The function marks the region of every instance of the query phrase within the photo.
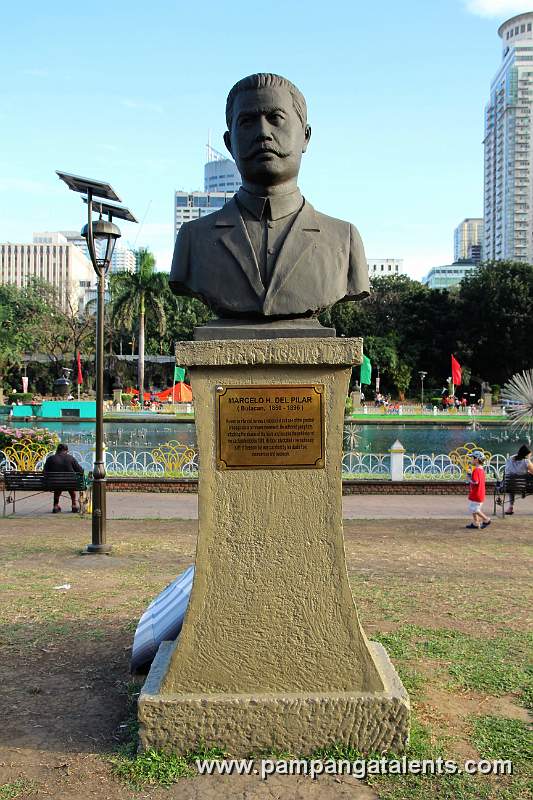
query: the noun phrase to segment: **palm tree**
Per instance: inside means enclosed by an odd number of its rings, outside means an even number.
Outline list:
[[[513,375],[509,381],[504,385],[502,395],[503,398],[513,403],[506,410],[512,425],[524,433],[529,433],[529,440],[533,431],[533,369],[529,369],[517,374]]]
[[[121,272],[114,274],[111,279],[111,299],[113,318],[133,333],[135,320],[138,319],[138,379],[139,401],[142,407],[144,397],[145,315],[149,314],[156,323],[159,334],[164,336],[166,324],[163,294],[167,286],[167,278],[165,274],[155,271],[155,258],[148,249],[142,248],[137,252],[137,269],[135,273]]]

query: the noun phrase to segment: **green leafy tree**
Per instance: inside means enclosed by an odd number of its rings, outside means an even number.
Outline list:
[[[144,396],[145,348],[145,326],[147,316],[161,337],[166,331],[166,317],[163,295],[168,286],[168,276],[155,270],[155,259],[148,249],[140,249],[137,254],[137,269],[135,273],[122,272],[112,275],[110,281],[112,313],[114,319],[132,333],[137,327],[138,337],[138,379],[139,399],[141,403]]]
[[[398,361],[392,371],[392,377],[399,396],[399,400],[405,400],[405,395],[410,385],[412,374],[412,370],[410,366],[403,361]]]
[[[40,345],[43,328],[50,316],[51,310],[42,286],[32,282],[28,286],[20,288],[14,285],[0,285],[0,395],[6,378],[15,367],[19,369],[24,353],[35,351]]]
[[[39,300],[41,304],[39,316],[37,320],[38,328],[37,348],[40,352],[45,353],[53,364],[55,373],[59,375],[59,366],[75,361],[77,351],[81,353],[85,350],[94,348],[95,330],[95,306],[87,308],[80,312],[72,297],[67,296],[65,303],[61,302],[58,292],[52,285],[35,278],[28,286],[29,295]]]
[[[514,374],[531,367],[533,363],[532,347],[533,335],[533,267],[528,264],[504,261],[485,264],[462,281],[458,293],[459,315],[458,337],[459,341],[458,351],[462,352],[473,373],[492,383],[503,384]]]
[[[194,328],[203,324],[213,316],[207,306],[197,299],[183,296],[177,296],[172,292],[168,283],[168,275],[161,297],[165,309],[166,329],[162,337],[157,328],[157,321],[146,319],[146,340],[149,353],[173,354],[175,341],[192,340]]]
[[[362,336],[364,340],[364,350],[374,366],[379,365],[385,386],[396,386],[393,373],[401,359],[411,370],[410,388],[416,391],[416,371],[423,370],[429,372],[425,386],[431,391],[432,386],[441,386],[444,379],[449,373],[450,353],[457,351],[457,300],[455,292],[432,290],[405,275],[385,277],[376,277],[371,280],[371,294],[366,300],[338,304],[321,316],[322,323],[335,326],[338,335]]]

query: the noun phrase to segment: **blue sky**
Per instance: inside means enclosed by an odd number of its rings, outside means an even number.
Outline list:
[[[452,260],[454,228],[466,216],[482,216],[483,109],[502,51],[496,28],[502,21],[533,6],[508,0],[383,0],[379,3],[339,0],[335,2],[288,0],[183,3],[172,0],[119,0],[92,6],[60,0],[4,4],[0,59],[0,241],[31,241],[32,231],[82,228],[84,205],[55,177],[55,168],[109,181],[143,224],[122,226],[124,241],[155,250],[159,269],[169,269],[173,243],[173,191],[202,188],[206,141],[210,129],[212,144],[223,152],[225,94],[237,79],[256,71],[275,71],[291,79],[305,93],[313,134],[299,180],[303,193],[320,211],[354,222],[361,232],[368,258],[403,257],[408,274],[419,278],[432,266]]]

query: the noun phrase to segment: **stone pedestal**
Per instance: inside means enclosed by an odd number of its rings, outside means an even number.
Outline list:
[[[368,641],[359,623],[347,576],[342,529],[341,461],[344,406],[352,364],[361,362],[361,339],[295,338],[266,340],[185,342],[177,344],[176,361],[189,367],[194,397],[200,462],[199,493],[199,530],[194,585],[179,642],[162,644],[139,698],[140,746],[182,752],[204,743],[219,746],[239,757],[258,751],[287,751],[304,755],[338,740],[364,751],[404,748],[408,740],[409,699],[381,645]],[[218,469],[216,387],[304,385],[323,385],[325,459],[320,469]]]

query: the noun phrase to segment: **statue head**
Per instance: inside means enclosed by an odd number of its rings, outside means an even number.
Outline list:
[[[296,182],[302,155],[306,150],[312,131],[307,122],[307,114],[305,98],[293,83],[278,75],[267,73],[257,73],[238,81],[229,92],[226,107],[226,120],[228,129],[224,135],[225,144],[234,158],[244,183],[266,188],[290,182]]]

